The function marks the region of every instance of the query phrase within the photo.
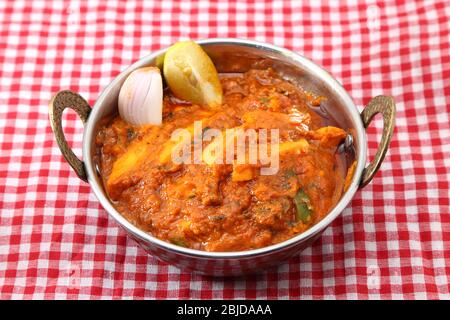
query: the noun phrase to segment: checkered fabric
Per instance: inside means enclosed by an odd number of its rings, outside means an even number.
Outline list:
[[[231,298],[302,298],[382,298],[450,298],[450,207],[449,203],[450,149],[449,101],[450,97],[450,5],[449,1],[309,1],[169,1],[18,0],[12,1],[0,0],[0,297],[4,299],[36,298],[55,299],[167,298]],[[314,245],[279,267],[258,275],[241,278],[218,279],[185,272],[161,262],[138,247],[102,208],[88,185],[78,179],[61,155],[49,125],[47,105],[53,93],[68,88],[77,91],[93,104],[103,88],[126,67],[144,55],[184,38],[200,39],[213,37],[240,37],[271,43],[299,52],[325,68],[344,85],[360,109],[378,94],[393,95],[397,105],[396,129],[390,149],[380,171],[370,185],[359,191],[349,206]],[[81,155],[82,123],[70,110],[63,116],[66,136],[77,154]],[[382,128],[382,121],[378,119],[367,129],[370,155],[375,153]]]

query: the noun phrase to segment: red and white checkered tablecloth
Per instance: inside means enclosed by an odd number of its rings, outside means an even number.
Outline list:
[[[303,1],[168,1],[18,0],[0,1],[0,299],[35,298],[63,299],[118,298],[270,298],[450,298],[450,119],[450,1]],[[398,109],[395,134],[389,151],[380,171],[371,184],[358,192],[349,206],[314,245],[279,267],[247,278],[215,279],[181,271],[148,255],[136,245],[102,208],[88,185],[80,181],[61,156],[48,121],[47,104],[53,93],[68,88],[80,92],[92,105],[101,91],[121,70],[144,55],[184,38],[198,39],[211,37],[238,37],[268,42],[291,49],[308,57],[331,72],[345,87],[361,109],[374,95],[383,94],[395,96]],[[82,123],[69,111],[64,118],[65,131],[77,154],[81,154]],[[370,154],[374,154],[382,127],[381,121],[375,121],[368,130]]]

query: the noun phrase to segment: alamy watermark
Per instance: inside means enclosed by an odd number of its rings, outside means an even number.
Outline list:
[[[374,31],[378,31],[381,27],[381,10],[379,6],[372,4],[374,5],[369,5],[366,10],[367,20],[366,19],[367,28],[370,30]]]
[[[68,289],[72,289],[78,290],[80,289],[81,281],[81,269],[79,265],[77,264],[70,264],[66,270],[68,283],[67,284]]]
[[[223,131],[218,129],[210,128],[203,128],[202,121],[195,121],[192,129],[176,129],[171,136],[171,141],[175,143],[171,155],[172,162],[176,164],[205,164],[209,165],[220,164],[225,164],[242,165],[247,164],[260,166],[260,175],[273,175],[277,173],[279,169],[279,152],[280,138],[278,129],[273,129],[231,128]],[[210,142],[204,149],[203,142]]]
[[[367,267],[367,286],[369,290],[380,290],[380,268],[375,265],[371,265]]]

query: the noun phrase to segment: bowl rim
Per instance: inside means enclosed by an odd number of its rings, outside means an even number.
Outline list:
[[[367,142],[365,130],[358,109],[349,95],[342,85],[324,69],[304,56],[287,49],[274,45],[257,41],[235,38],[210,38],[196,41],[199,45],[234,45],[251,47],[263,50],[275,52],[299,63],[327,84],[341,98],[348,109],[355,125],[356,132],[360,147],[360,151],[357,157],[357,166],[350,186],[335,206],[324,218],[307,230],[287,240],[261,248],[239,251],[215,252],[205,251],[178,246],[157,238],[132,224],[115,209],[95,179],[96,170],[92,164],[92,136],[95,129],[95,122],[91,121],[100,110],[109,92],[113,88],[121,81],[123,77],[136,68],[146,65],[147,62],[164,53],[168,47],[156,51],[139,59],[116,76],[102,92],[96,101],[84,129],[83,138],[83,159],[90,159],[84,163],[87,172],[88,182],[102,206],[114,220],[128,232],[149,243],[179,254],[194,257],[229,259],[244,258],[264,255],[282,249],[287,248],[307,240],[322,231],[332,223],[347,206],[358,189],[360,179],[366,162]]]

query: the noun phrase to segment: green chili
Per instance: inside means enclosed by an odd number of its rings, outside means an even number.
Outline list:
[[[310,202],[310,199],[306,193],[301,189],[300,189],[294,198],[294,202],[296,206],[297,212],[297,221],[300,221],[304,223],[308,223],[311,219],[312,210]]]

